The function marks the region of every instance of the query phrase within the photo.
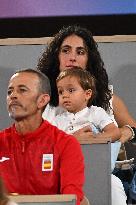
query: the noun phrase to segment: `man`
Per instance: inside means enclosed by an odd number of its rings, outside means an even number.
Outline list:
[[[61,131],[46,121],[42,120],[42,113],[46,105],[50,99],[50,86],[48,78],[43,74],[35,70],[29,69],[16,72],[10,79],[7,94],[7,108],[10,116],[16,122],[10,127],[0,132],[0,172],[4,180],[7,189],[10,193],[14,192],[20,194],[77,194],[77,205],[82,200],[83,196],[82,190],[84,178],[84,170],[83,157],[79,143],[77,142],[75,138]]]

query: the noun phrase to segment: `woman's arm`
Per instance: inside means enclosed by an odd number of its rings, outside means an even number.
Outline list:
[[[114,94],[113,97],[113,109],[115,120],[117,121],[119,128],[120,126],[121,136],[120,140],[123,144],[124,143],[129,140],[131,139],[132,135],[132,131],[127,127],[124,125],[129,125],[133,127],[136,127],[136,123],[135,119],[131,116],[125,104],[121,98]]]
[[[113,103],[112,101],[113,106],[113,110],[115,119],[119,127],[123,127],[123,126],[128,124],[129,125],[135,127],[136,127],[136,123],[135,119],[131,116],[127,108],[127,107],[121,98],[114,94],[113,97]]]
[[[133,134],[131,130],[132,129],[130,129],[126,126],[122,126],[124,127],[120,128],[121,135],[120,142],[123,143],[127,142],[128,141],[132,138]]]

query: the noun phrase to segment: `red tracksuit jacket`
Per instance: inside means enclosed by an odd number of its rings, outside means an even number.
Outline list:
[[[9,193],[28,194],[76,194],[78,199],[78,203],[83,198],[83,194],[82,190],[84,179],[84,168],[83,157],[80,146],[76,139],[60,130],[46,121],[44,121],[40,127],[35,131],[31,133],[24,135],[19,135],[16,130],[14,125],[11,127],[0,132],[0,173],[4,181],[6,187]]]

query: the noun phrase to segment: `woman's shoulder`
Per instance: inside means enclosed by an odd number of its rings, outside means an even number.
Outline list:
[[[101,107],[95,106],[93,105],[89,107],[90,112],[95,112],[104,111],[105,113],[105,110]]]
[[[64,111],[64,109],[58,106],[56,107],[54,107],[48,104],[45,109],[42,115],[42,117],[52,123],[56,116],[57,116],[63,113]]]

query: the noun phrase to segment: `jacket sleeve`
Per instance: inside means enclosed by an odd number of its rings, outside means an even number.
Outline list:
[[[78,142],[73,136],[67,135],[67,139],[65,143],[62,147],[63,147],[61,154],[61,167],[60,171],[61,183],[61,190],[60,190],[62,194],[75,194],[77,197],[77,205],[79,205],[81,200],[83,199],[83,194],[84,174],[84,160],[80,144]],[[61,147],[61,142],[60,145]]]

